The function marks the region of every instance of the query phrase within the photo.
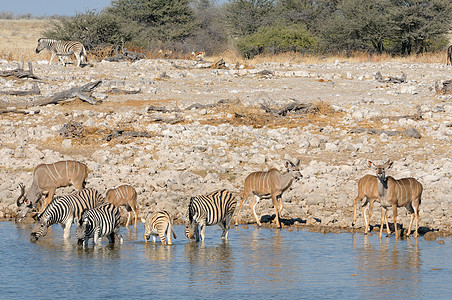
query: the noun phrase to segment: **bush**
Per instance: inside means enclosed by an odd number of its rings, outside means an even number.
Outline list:
[[[262,27],[255,33],[246,37],[239,39],[236,44],[238,50],[245,58],[251,58],[257,55],[265,53],[274,54],[291,51],[292,52],[300,52],[302,53],[311,52],[317,47],[317,39],[309,33],[304,25],[296,24],[288,26],[282,24],[275,26],[268,26]]]
[[[43,33],[45,37],[61,40],[73,40],[82,42],[87,49],[92,49],[98,46],[109,44],[118,45],[124,38],[121,34],[119,25],[114,18],[108,15],[99,14],[94,11],[88,11],[83,14],[78,13],[75,17],[69,18],[63,18],[60,20],[51,20],[52,27]]]

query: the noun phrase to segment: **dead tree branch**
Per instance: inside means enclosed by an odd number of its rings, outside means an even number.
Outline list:
[[[103,102],[100,100],[96,100],[89,96],[85,94],[91,92],[95,88],[101,84],[102,80],[97,80],[97,81],[86,84],[80,87],[74,87],[68,90],[56,93],[50,99],[38,100],[32,102],[29,106],[41,106],[49,104],[57,104],[57,103],[68,99],[77,97],[83,101],[85,101],[93,105]]]
[[[375,74],[375,78],[378,82],[385,83],[402,83],[406,82],[406,75],[404,72],[400,72],[402,73],[402,77],[399,78],[395,77],[388,77],[388,79],[383,79],[382,75],[380,71],[379,71]]]
[[[0,76],[4,77],[8,77],[25,78],[39,79],[38,77],[33,74],[33,70],[32,63],[30,62],[28,62],[28,66],[29,70],[27,71],[24,70],[24,66],[22,62],[22,66],[18,66],[18,68],[13,70],[9,70],[0,72]]]

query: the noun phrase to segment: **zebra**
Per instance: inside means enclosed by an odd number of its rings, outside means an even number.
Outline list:
[[[184,218],[186,220],[185,233],[186,237],[190,240],[199,241],[199,235],[201,236],[201,240],[204,241],[205,237],[205,226],[211,226],[217,224],[223,229],[221,239],[227,239],[229,229],[229,225],[236,206],[237,201],[231,192],[224,189],[223,190],[219,190],[206,195],[200,195],[191,198],[188,209],[188,220]]]
[[[76,230],[76,234],[78,241],[78,245],[82,245],[87,246],[90,238],[93,238],[95,244],[99,244],[102,236],[107,236],[110,243],[114,243],[116,238],[122,245],[123,239],[120,233],[120,213],[118,208],[113,204],[106,202],[94,208],[86,209],[83,213]]]
[[[145,232],[143,236],[146,244],[152,234],[154,244],[156,241],[156,237],[159,236],[161,241],[163,245],[169,244],[170,246],[172,243],[171,233],[175,239],[177,238],[175,233],[172,227],[172,219],[170,215],[167,211],[161,210],[163,211],[158,211],[148,215],[146,219],[144,227],[145,228]],[[166,241],[165,234],[168,240],[168,242]]]
[[[87,61],[87,54],[85,49],[82,43],[77,41],[65,41],[43,38],[39,38],[37,47],[35,50],[37,54],[44,49],[46,49],[52,52],[52,55],[50,61],[51,65],[53,60],[56,54],[61,62],[65,67],[65,62],[62,56],[68,56],[74,54],[77,60],[77,68],[81,65],[83,58],[84,58],[86,64]]]
[[[70,239],[70,233],[71,225],[75,218],[80,221],[83,211],[86,209],[93,208],[102,203],[104,200],[102,196],[97,190],[90,188],[86,188],[79,191],[76,191],[68,195],[54,198],[41,214],[38,215],[37,220],[30,235],[30,240],[33,242],[37,241],[39,237],[42,237],[46,235],[50,226],[54,224],[61,224],[64,231],[64,239]]]

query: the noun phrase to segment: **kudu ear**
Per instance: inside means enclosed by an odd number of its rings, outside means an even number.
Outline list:
[[[367,163],[368,167],[373,167],[374,165],[374,163],[372,161],[368,160]]]
[[[294,164],[289,160],[286,159],[285,162],[284,166],[286,167],[284,168],[288,168],[292,165]]]
[[[393,162],[389,160],[385,163],[385,168],[388,169],[390,169],[393,165],[394,162]]]
[[[298,159],[296,166],[297,167],[299,167],[300,163],[300,159]]]

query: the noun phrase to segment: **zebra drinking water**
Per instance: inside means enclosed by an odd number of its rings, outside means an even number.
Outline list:
[[[50,61],[51,65],[53,60],[56,54],[61,62],[65,66],[65,62],[62,56],[69,56],[74,54],[77,60],[77,67],[79,67],[84,59],[85,63],[87,62],[87,54],[85,49],[82,43],[77,41],[65,41],[43,38],[39,38],[37,47],[35,50],[37,54],[44,49],[51,51],[52,55]]]
[[[163,210],[159,211],[153,213],[149,215],[145,221],[145,232],[143,236],[146,244],[152,234],[154,244],[156,241],[156,237],[159,236],[163,245],[169,244],[170,246],[172,243],[171,233],[175,239],[177,238],[175,233],[172,227],[172,219],[168,212]],[[168,244],[166,240],[165,235],[167,236]]]
[[[106,236],[110,243],[115,243],[115,236],[120,243],[124,242],[120,232],[120,213],[118,208],[114,205],[110,203],[104,203],[94,208],[85,210],[83,213],[76,230],[76,235],[79,243],[77,244],[87,246],[90,238],[93,238],[95,244],[99,244],[101,237]]]
[[[30,241],[37,241],[38,238],[46,235],[50,226],[54,224],[61,224],[64,231],[64,238],[67,239],[70,237],[70,229],[75,217],[80,220],[84,210],[93,208],[102,203],[103,203],[103,197],[97,190],[90,188],[86,188],[68,195],[54,198],[41,214],[39,214],[36,222],[30,235]]]
[[[201,195],[193,197],[190,200],[188,211],[188,219],[186,222],[185,234],[188,239],[191,240],[199,241],[199,236],[200,234],[202,242],[205,238],[205,227],[217,224],[223,229],[221,239],[227,239],[229,229],[229,225],[236,206],[237,201],[230,191],[224,190],[219,190],[206,195]]]

